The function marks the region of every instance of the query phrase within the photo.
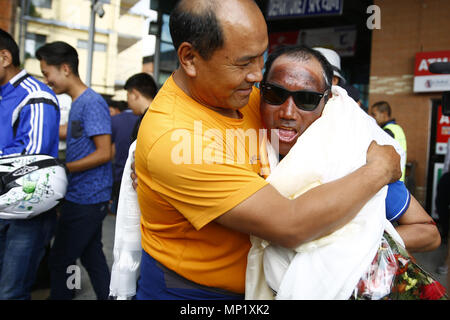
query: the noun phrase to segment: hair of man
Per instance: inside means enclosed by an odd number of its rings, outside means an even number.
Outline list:
[[[128,106],[126,101],[120,100],[121,101],[116,101],[114,102],[117,108],[122,112],[128,109]]]
[[[169,22],[170,32],[175,49],[177,50],[181,43],[186,42],[191,43],[193,47],[200,55],[203,59],[208,60],[216,49],[223,47],[224,43],[224,39],[223,30],[216,15],[216,11],[219,4],[217,0],[180,0],[177,4],[171,14]]]
[[[126,102],[122,100],[116,100],[108,98],[105,99],[109,107],[112,107],[119,110],[121,112],[127,109],[128,109],[128,107],[127,102]]]
[[[391,109],[390,104],[386,101],[381,101],[374,103],[372,106],[372,108],[376,108],[379,112],[383,113],[387,113],[388,117],[391,117]]]
[[[39,60],[43,60],[49,65],[60,66],[63,64],[67,64],[70,68],[72,72],[75,76],[79,76],[78,69],[79,62],[77,50],[67,43],[62,41],[57,41],[50,43],[46,44],[38,49],[36,52],[36,58]]]
[[[9,51],[12,57],[12,63],[15,67],[19,67],[20,65],[20,60],[19,49],[17,44],[11,35],[2,29],[0,29],[0,50],[5,50]]]
[[[158,91],[158,87],[155,81],[152,76],[147,73],[139,73],[130,77],[126,82],[123,88],[128,91],[133,89],[137,90],[140,94],[149,99],[153,99],[156,95]]]
[[[324,83],[326,87],[324,90],[330,90],[333,77],[333,70],[331,64],[327,60],[320,52],[308,47],[301,45],[284,45],[276,48],[269,56],[266,61],[265,66],[265,73],[264,71],[262,82],[266,82],[273,63],[278,57],[283,56],[287,56],[291,58],[298,59],[298,61],[307,61],[314,58],[321,64],[323,71]]]

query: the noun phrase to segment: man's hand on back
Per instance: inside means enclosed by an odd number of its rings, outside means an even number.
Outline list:
[[[378,168],[382,178],[386,180],[386,184],[392,183],[400,179],[402,174],[400,163],[400,156],[395,150],[395,148],[389,145],[385,145],[383,146],[378,144],[373,140],[368,149],[367,154],[367,166],[374,168]]]

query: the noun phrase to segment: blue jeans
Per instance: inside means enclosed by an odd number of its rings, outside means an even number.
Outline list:
[[[37,270],[45,252],[45,247],[52,238],[56,220],[56,210],[52,209],[33,218],[16,220],[0,219],[0,300],[27,300],[31,299],[31,289],[36,277]]]
[[[110,273],[103,250],[102,240],[102,223],[107,214],[107,202],[97,204],[87,205],[77,204],[66,200],[62,205],[61,210],[61,214],[56,228],[55,239],[50,251],[49,262],[51,277],[51,286],[50,299],[55,300],[68,300],[73,298],[75,288],[69,288],[68,284],[73,276],[70,266],[75,266],[78,257],[87,271],[98,300],[103,300],[108,298],[109,293]]]

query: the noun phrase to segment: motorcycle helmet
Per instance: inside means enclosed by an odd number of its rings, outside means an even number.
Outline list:
[[[66,168],[60,160],[47,155],[19,155],[0,158],[0,218],[7,219],[26,219],[31,218],[49,210],[57,205],[61,199],[65,196],[68,182],[67,177]]]

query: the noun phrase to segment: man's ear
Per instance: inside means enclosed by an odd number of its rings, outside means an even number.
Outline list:
[[[141,95],[139,91],[137,89],[133,88],[130,90],[130,94],[131,96],[133,101],[136,101]]]
[[[181,68],[183,68],[184,72],[190,77],[196,77],[197,72],[196,63],[198,58],[198,54],[194,49],[191,43],[187,42],[183,42],[179,47],[177,52],[178,54],[179,59]]]
[[[60,70],[62,70],[64,75],[67,77],[71,74],[73,73],[71,67],[66,63],[64,63],[60,65]]]
[[[0,50],[0,65],[4,68],[9,67],[11,64],[12,66],[12,56],[10,52],[8,50],[4,49],[2,50]]]

